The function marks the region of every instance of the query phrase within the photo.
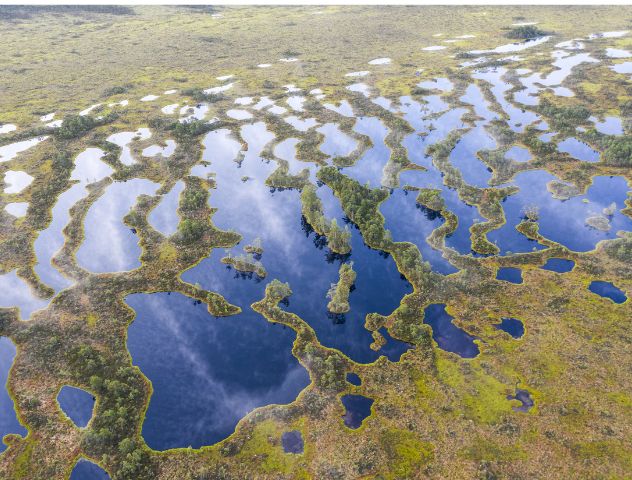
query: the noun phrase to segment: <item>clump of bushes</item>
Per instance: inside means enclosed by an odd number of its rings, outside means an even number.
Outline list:
[[[506,33],[505,37],[512,39],[520,39],[524,40],[527,39],[531,39],[542,36],[546,35],[547,33],[543,31],[532,25],[525,25],[513,28]]]
[[[330,300],[327,306],[328,310],[333,313],[338,314],[347,313],[350,309],[349,300],[349,296],[354,284],[356,277],[356,273],[353,269],[353,262],[348,263],[343,263],[339,270],[339,281],[336,283],[332,283],[327,295]]]
[[[350,243],[351,233],[346,225],[344,229],[338,226],[336,219],[328,220],[324,215],[321,201],[316,193],[316,189],[313,184],[308,184],[303,189],[301,195],[302,209],[302,213],[307,221],[318,234],[327,237],[329,247],[333,252],[344,255],[351,251],[351,247]]]
[[[539,111],[544,115],[550,119],[552,127],[551,130],[574,131],[576,127],[587,122],[591,114],[589,109],[580,105],[576,105],[565,107],[555,105],[543,98]]]
[[[280,281],[277,279],[273,279],[266,287],[266,296],[278,303],[279,302],[292,295],[292,291],[290,287],[289,283]]]
[[[99,124],[97,120],[88,115],[83,116],[75,115],[65,116],[61,127],[55,130],[55,136],[62,139],[70,139],[79,138]]]
[[[221,259],[222,263],[233,266],[238,271],[246,273],[254,273],[261,278],[266,278],[267,272],[261,262],[255,259],[252,253],[242,254],[238,256],[233,256],[229,251],[226,256]]]
[[[192,211],[197,210],[203,207],[206,203],[207,198],[207,194],[205,190],[197,189],[193,190],[187,189],[184,193],[181,200],[180,204],[180,208],[185,211]]]
[[[106,89],[103,94],[103,97],[108,97],[116,95],[125,93],[129,90],[130,86],[131,85],[125,85],[123,86],[116,86]]]
[[[214,103],[220,101],[225,97],[221,94],[211,94],[205,93],[203,89],[197,88],[191,88],[183,91],[182,93],[192,98],[196,102],[200,103],[204,102],[209,103]]]
[[[339,198],[345,211],[353,222],[360,226],[366,243],[374,248],[378,248],[389,245],[392,241],[383,224],[384,220],[379,211],[379,204],[389,196],[388,191],[380,189],[372,189],[367,186],[363,186],[342,174],[335,167],[324,167],[319,170],[317,175],[319,179],[331,187]]]
[[[632,137],[628,136],[622,136],[613,138],[604,153],[603,159],[606,164],[614,166],[627,167],[632,166]]]
[[[204,234],[207,225],[203,222],[195,219],[183,219],[179,224],[178,228],[178,232],[180,239],[183,243],[192,243],[197,240],[201,238]]]
[[[192,120],[194,121],[182,122],[174,122],[173,127],[174,135],[178,141],[183,142],[189,141],[192,139],[210,131],[216,128],[216,126],[207,122],[199,120]]]
[[[257,237],[250,244],[245,246],[243,250],[247,253],[250,253],[256,256],[261,256],[263,253],[263,248],[261,239]]]
[[[441,196],[441,190],[437,189],[424,188],[420,189],[418,195],[415,202],[437,212],[441,212],[445,208],[445,204],[443,199]]]

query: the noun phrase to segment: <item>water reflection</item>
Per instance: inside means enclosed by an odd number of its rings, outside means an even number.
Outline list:
[[[434,230],[443,224],[443,218],[436,212],[427,209],[416,203],[415,198],[415,192],[408,192],[401,190],[396,190],[381,204],[380,209],[385,218],[385,228],[391,231],[394,241],[407,241],[416,244],[422,255],[424,261],[429,262],[433,270],[443,274],[453,273],[458,270],[442,257],[442,252],[433,249],[425,240]]]
[[[102,468],[95,464],[85,459],[81,458],[76,464],[70,476],[70,480],[110,480],[109,476]]]
[[[291,402],[309,382],[307,372],[290,353],[295,336],[292,330],[274,326],[248,308],[241,314],[232,317],[212,318],[204,305],[177,293],[158,293],[153,295],[137,294],[127,296],[126,301],[136,312],[137,316],[128,329],[127,345],[134,362],[152,382],[153,392],[142,430],[143,438],[152,449],[161,450],[179,447],[211,445],[231,434],[239,420],[254,408],[268,404]]]
[[[524,219],[526,209],[533,210],[536,214],[540,234],[575,251],[585,251],[592,250],[600,240],[615,238],[618,230],[632,230],[632,220],[620,212],[627,197],[628,187],[626,180],[622,177],[611,177],[601,176],[595,177],[586,194],[576,196],[564,201],[554,199],[545,184],[558,178],[544,171],[539,170],[520,173],[513,182],[521,189],[518,193],[508,196],[502,204],[507,222],[503,227],[488,234],[489,240],[498,244],[502,252],[524,252],[545,247],[528,240],[514,228]],[[602,217],[607,224],[607,230],[602,230],[592,227],[586,220],[592,217]],[[614,209],[610,210],[614,202]]]
[[[28,320],[33,312],[48,306],[48,300],[44,300],[36,297],[26,282],[16,275],[16,270],[0,275],[0,308],[18,307],[20,312],[20,318],[23,320]]]
[[[464,358],[473,358],[477,356],[479,352],[478,345],[474,342],[475,338],[452,323],[453,317],[448,314],[445,309],[446,304],[432,304],[424,309],[424,323],[432,326],[432,334],[433,338],[440,348],[446,351],[453,352]]]
[[[373,399],[360,395],[345,395],[341,397],[341,401],[345,409],[345,413],[342,417],[345,425],[349,428],[354,429],[359,429],[364,420],[371,415],[371,408],[374,402]]]
[[[88,195],[87,185],[94,182],[99,181],[113,173],[112,169],[100,159],[106,154],[102,150],[95,148],[88,148],[77,156],[75,160],[75,166],[71,174],[71,179],[77,182],[59,196],[52,210],[52,221],[46,229],[40,232],[34,243],[36,257],[38,262],[35,266],[35,271],[43,282],[53,288],[56,292],[69,286],[72,282],[61,274],[51,263],[52,258],[63,246],[65,239],[63,231],[70,219],[70,208],[80,200]]]
[[[6,337],[0,337],[0,385],[3,385],[0,389],[0,439],[8,434],[17,434],[25,437],[28,432],[19,422],[16,415],[14,401],[9,395],[6,387],[8,380],[9,371],[16,355],[16,348],[12,341]],[[3,452],[8,447],[2,442],[0,442],[0,452]]]
[[[136,178],[125,182],[116,182],[110,185],[102,195],[89,209],[84,222],[85,238],[77,252],[76,257],[79,265],[93,272],[114,272],[130,270],[141,266],[139,258],[141,251],[138,245],[138,237],[123,223],[123,219],[129,212],[136,202],[139,195],[154,195],[159,187],[156,183],[143,179]]]
[[[86,427],[92,417],[95,400],[92,394],[82,389],[66,385],[64,385],[57,396],[57,400],[61,409],[73,422],[77,426],[81,428]]]
[[[184,190],[185,186],[184,181],[178,181],[168,193],[164,195],[156,207],[151,212],[148,217],[149,223],[158,231],[167,236],[173,235],[177,230],[179,219],[177,211],[180,196]]]

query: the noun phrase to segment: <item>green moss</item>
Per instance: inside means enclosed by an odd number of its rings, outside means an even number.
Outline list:
[[[479,462],[485,461],[490,462],[514,462],[526,459],[527,455],[523,448],[519,444],[513,443],[499,443],[489,439],[481,437],[475,439],[470,446],[461,451],[462,455],[469,459]]]
[[[384,479],[404,479],[417,478],[420,474],[420,470],[426,465],[432,461],[434,454],[434,447],[432,443],[420,440],[413,432],[399,429],[391,429],[382,433],[380,437],[380,442],[388,458],[388,472],[384,474]]]

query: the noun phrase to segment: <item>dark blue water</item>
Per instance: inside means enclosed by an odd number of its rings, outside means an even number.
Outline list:
[[[360,386],[362,382],[360,377],[357,374],[350,372],[346,374],[346,381],[355,386]]]
[[[477,126],[461,137],[450,155],[450,162],[461,171],[464,180],[467,184],[483,188],[489,186],[488,183],[492,176],[492,173],[486,164],[478,158],[477,153],[482,150],[491,150],[496,148],[496,143],[493,139],[485,130],[482,126]]]
[[[506,281],[512,283],[518,284],[522,283],[522,274],[521,269],[512,267],[500,267],[497,272],[496,279]]]
[[[470,227],[477,221],[482,219],[477,208],[467,204],[459,199],[457,191],[443,186],[441,195],[448,210],[458,217],[458,225],[455,231],[447,236],[445,242],[446,246],[450,247],[462,254],[468,254],[472,252],[471,246]]]
[[[62,410],[78,427],[82,428],[86,426],[92,417],[95,400],[92,394],[79,388],[65,385],[61,389],[57,397],[57,400]]]
[[[281,439],[283,448],[285,453],[299,454],[303,453],[304,449],[304,443],[301,432],[297,430],[293,430],[295,431],[284,432]]]
[[[348,428],[355,429],[359,428],[367,417],[371,415],[371,407],[374,402],[373,399],[360,395],[345,395],[340,398],[347,412],[342,416],[344,423]]]
[[[608,298],[615,302],[619,304],[624,303],[627,299],[626,293],[612,284],[613,283],[602,281],[593,281],[589,286],[590,291],[603,297]]]
[[[559,258],[549,258],[545,264],[540,268],[547,270],[553,271],[559,273],[565,273],[569,272],[574,268],[575,262],[571,260]]]
[[[354,269],[357,274],[355,286],[349,297],[351,311],[342,315],[333,315],[328,312],[326,294],[332,283],[337,282],[340,259],[326,248],[326,240],[301,230],[300,213],[295,217],[296,226],[302,242],[297,242],[297,256],[274,255],[274,251],[265,250],[262,259],[267,270],[269,279],[275,278],[289,283],[293,293],[284,309],[297,314],[314,328],[320,341],[326,346],[339,349],[355,361],[363,363],[374,362],[381,354],[396,362],[403,352],[410,348],[408,344],[392,339],[384,332],[387,343],[378,353],[369,348],[373,340],[371,333],[364,327],[366,314],[374,312],[386,315],[391,313],[399,304],[404,295],[412,291],[410,284],[401,278],[393,259],[367,247],[362,241],[359,232],[352,228],[352,250],[349,257],[354,263]],[[248,310],[250,304],[264,297],[265,283],[246,278],[220,262],[223,252],[217,250],[197,266],[182,275],[183,280],[192,283],[199,283],[203,288],[220,293],[230,302]],[[295,263],[294,258],[300,259],[300,264]]]
[[[446,245],[463,254],[471,254],[470,228],[475,221],[482,220],[477,208],[467,204],[459,199],[457,191],[444,186],[442,175],[433,165],[430,157],[426,155],[421,147],[422,141],[418,135],[414,134],[405,138],[403,144],[407,149],[410,160],[429,169],[426,171],[411,170],[400,172],[400,184],[441,190],[441,195],[448,210],[458,216],[458,225],[456,230],[446,237]],[[444,264],[445,271],[439,270],[441,264],[437,262],[437,270],[441,273],[450,273],[448,267]],[[405,229],[406,225],[401,225],[396,228]]]
[[[385,218],[385,228],[391,231],[394,241],[405,241],[413,243],[419,248],[424,261],[428,261],[434,271],[444,274],[454,273],[458,270],[442,257],[442,253],[432,248],[425,240],[434,230],[443,224],[444,220],[437,212],[427,209],[416,203],[416,192],[410,192],[403,190],[396,190],[380,205],[380,210]]]
[[[248,308],[244,313],[230,317],[214,318],[208,312],[206,306],[178,293],[157,293],[153,294],[132,294],[125,299],[138,315],[129,327],[127,343],[133,361],[152,382],[153,392],[142,430],[143,437],[151,448],[158,450],[180,447],[211,445],[229,436],[241,418],[256,407],[276,403],[283,404],[291,402],[309,382],[308,374],[291,353],[295,332],[269,322]]]
[[[503,331],[509,334],[514,338],[521,338],[524,334],[524,327],[523,322],[519,320],[514,318],[502,318],[500,323],[493,326],[498,329]]]
[[[326,239],[315,234],[302,218],[299,192],[291,190],[272,192],[263,182],[276,166],[262,161],[259,154],[271,135],[262,130],[263,124],[256,124],[242,128],[242,135],[250,146],[240,166],[237,162],[213,161],[213,148],[212,137],[207,137],[205,155],[216,173],[217,188],[211,192],[209,204],[220,209],[213,215],[213,221],[219,228],[235,230],[245,238],[233,251],[239,255],[242,246],[260,237],[264,251],[261,260],[268,273],[267,278],[288,282],[294,293],[289,299],[288,310],[297,314],[314,328],[322,344],[340,350],[354,360],[360,362],[372,362],[382,354],[369,348],[373,340],[370,332],[364,328],[366,313],[390,314],[399,304],[404,295],[412,291],[412,286],[402,278],[392,258],[367,247],[356,229],[351,227],[351,253],[347,258],[353,262],[357,278],[349,299],[351,311],[346,314],[333,316],[328,312],[326,295],[332,283],[337,282],[340,262],[346,259],[332,253],[327,247]],[[227,300],[247,310],[250,304],[264,297],[265,283],[247,279],[219,262],[225,252],[216,250],[198,265],[182,275],[183,280],[224,295]],[[327,186],[317,189],[327,218],[335,218],[341,227],[346,223],[339,202]],[[245,183],[240,180],[244,174],[253,179]]]
[[[455,353],[464,358],[473,358],[477,356],[479,352],[478,344],[474,343],[475,338],[452,323],[453,317],[448,314],[445,309],[445,304],[432,304],[427,306],[424,312],[424,323],[431,326],[433,338],[441,349]]]
[[[488,239],[498,244],[502,253],[531,251],[534,246],[539,249],[545,248],[533,241],[529,242],[525,237],[514,229],[524,216],[524,208],[531,205],[537,206],[539,211],[538,221],[540,234],[573,250],[582,252],[594,249],[597,243],[602,240],[615,238],[618,230],[632,231],[632,220],[621,213],[629,188],[624,178],[620,177],[596,176],[585,195],[580,195],[564,201],[554,199],[545,186],[550,181],[559,179],[541,170],[524,172],[517,175],[514,182],[520,189],[518,193],[508,196],[502,204],[504,209],[507,222],[503,227],[488,234]],[[606,232],[595,229],[586,224],[586,219],[592,215],[603,215],[603,209],[609,207],[613,201],[618,208],[609,219],[611,228]]]
[[[109,480],[110,478],[108,474],[102,468],[95,464],[87,460],[82,458],[76,464],[70,476],[70,480]]]
[[[399,361],[401,358],[401,356],[414,346],[413,345],[405,342],[402,342],[391,337],[388,333],[387,328],[382,328],[377,331],[385,338],[386,344],[379,349],[379,354],[387,357],[390,361],[395,362]]]
[[[27,431],[19,422],[17,418],[13,401],[9,395],[6,387],[8,378],[8,374],[16,354],[16,348],[12,341],[6,337],[0,337],[0,384],[3,386],[0,389],[0,439],[6,435],[11,433],[23,436],[27,436]],[[0,453],[7,449],[4,443],[0,441]]]
[[[516,400],[520,401],[522,405],[513,407],[514,411],[522,412],[526,412],[530,410],[534,406],[534,402],[530,395],[530,393],[526,390],[520,389],[516,389],[515,395],[508,395],[507,398],[509,400]]]

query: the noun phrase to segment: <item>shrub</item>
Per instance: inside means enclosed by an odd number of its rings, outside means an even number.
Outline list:
[[[206,203],[207,198],[207,194],[204,190],[186,190],[181,201],[180,206],[182,210],[188,211],[197,210],[203,207]]]
[[[526,25],[514,28],[507,32],[506,37],[512,39],[530,39],[546,35],[546,32],[543,31],[532,25]]]
[[[191,243],[203,236],[206,227],[205,223],[198,220],[192,219],[186,219],[181,221],[179,225],[179,232],[181,239],[184,243]]]
[[[624,136],[615,138],[611,141],[609,146],[604,153],[604,162],[610,165],[615,166],[628,167],[632,166],[632,137],[628,136]]]
[[[96,126],[98,123],[95,119],[90,116],[71,115],[65,117],[61,126],[55,131],[55,135],[59,138],[66,139],[71,139],[80,137]]]

